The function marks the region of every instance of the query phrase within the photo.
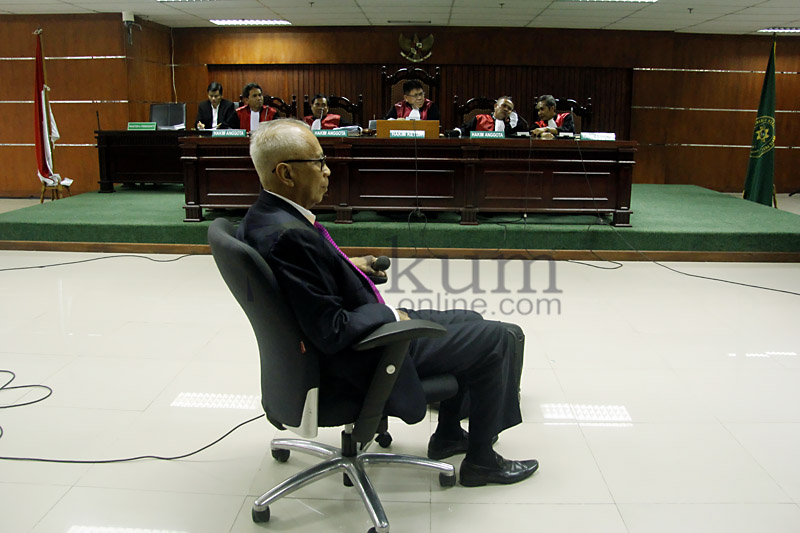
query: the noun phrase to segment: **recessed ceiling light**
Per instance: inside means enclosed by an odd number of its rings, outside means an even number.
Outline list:
[[[800,28],[794,28],[788,27],[786,28],[771,28],[761,29],[757,32],[772,33],[800,33]]]
[[[220,19],[212,19],[210,22],[217,25],[228,26],[272,26],[291,25],[291,22],[284,20],[248,20],[240,19],[236,20]]]

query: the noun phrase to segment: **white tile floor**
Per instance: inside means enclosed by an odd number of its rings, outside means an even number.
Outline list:
[[[522,397],[525,423],[503,433],[496,449],[508,457],[540,459],[541,470],[517,486],[440,489],[435,476],[395,469],[372,470],[394,532],[458,532],[515,531],[640,533],[681,532],[799,532],[800,520],[800,297],[676,275],[650,263],[627,263],[618,270],[600,270],[572,263],[557,263],[553,280],[545,264],[509,264],[505,279],[509,293],[496,294],[498,263],[451,261],[449,286],[464,287],[477,278],[480,285],[455,296],[484,307],[486,317],[518,322],[528,335]],[[51,398],[31,406],[0,410],[0,456],[102,459],[148,454],[175,455],[198,449],[259,412],[257,349],[246,319],[220,279],[210,256],[195,256],[164,264],[128,257],[51,268],[0,272],[0,367],[17,373],[13,386],[41,383],[54,388]],[[305,488],[273,506],[271,522],[257,525],[249,517],[254,497],[313,460],[296,454],[285,465],[272,461],[267,444],[275,432],[263,419],[247,425],[207,451],[186,460],[96,465],[0,461],[0,531],[6,533],[169,532],[173,533],[367,531],[370,525],[356,494],[333,478]],[[800,292],[799,264],[671,264],[689,272]],[[100,254],[0,251],[0,269],[107,256]],[[430,421],[412,426],[393,421],[394,451],[423,454],[432,428]],[[239,408],[192,408],[171,406],[180,393],[241,395]],[[442,263],[428,259],[410,270],[434,295],[443,294]],[[396,292],[384,291],[390,304],[432,297],[414,292],[408,277],[403,277]],[[0,392],[0,405],[33,400],[41,392],[15,389]],[[521,292],[522,268],[530,268],[533,293]],[[325,430],[322,439],[335,444],[339,430]],[[394,272],[413,263],[399,260]],[[552,298],[549,315],[543,298]],[[543,292],[552,284],[561,292]]]

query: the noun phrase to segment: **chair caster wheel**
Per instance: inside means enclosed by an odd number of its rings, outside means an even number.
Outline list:
[[[448,475],[444,473],[439,473],[439,483],[441,487],[451,487],[455,486],[456,482],[456,477],[455,473],[452,475]]]
[[[287,462],[290,456],[290,450],[284,449],[275,449],[271,450],[272,457],[277,461],[283,463]]]
[[[251,513],[253,522],[257,523],[268,522],[270,518],[270,510],[268,506],[264,511],[257,511],[254,507]]]
[[[376,435],[375,439],[379,446],[383,448],[388,448],[391,444],[393,440],[391,435],[387,432]]]
[[[353,483],[349,476],[345,473],[343,473],[343,485],[348,487],[352,487],[353,485]]]

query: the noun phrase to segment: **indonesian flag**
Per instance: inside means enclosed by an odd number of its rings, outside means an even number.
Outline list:
[[[48,96],[49,87],[47,86],[44,65],[44,59],[42,51],[41,30],[37,30],[36,35],[37,40],[35,74],[35,144],[39,178],[45,185],[57,185],[62,181],[60,176],[54,172],[52,154],[55,141],[59,139],[59,133],[50,106]]]

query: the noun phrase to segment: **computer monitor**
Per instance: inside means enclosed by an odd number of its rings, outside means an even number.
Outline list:
[[[156,103],[150,105],[150,122],[156,122],[158,130],[176,130],[185,129],[186,113],[186,103]]]

